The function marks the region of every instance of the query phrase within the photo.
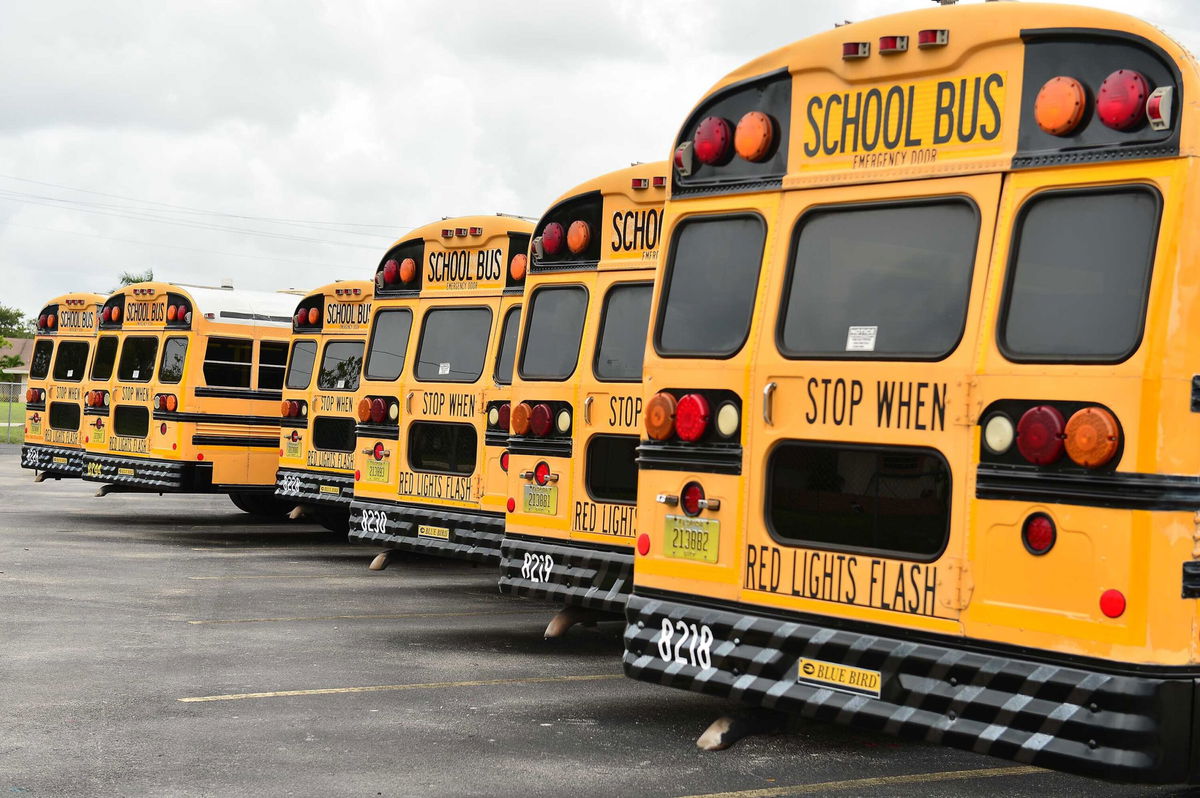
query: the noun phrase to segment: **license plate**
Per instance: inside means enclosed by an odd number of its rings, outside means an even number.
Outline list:
[[[53,456],[51,461],[55,464],[64,465],[68,465],[68,459],[64,457]]]
[[[547,515],[557,515],[558,486],[547,486],[525,485],[523,499],[523,512]]]
[[[829,688],[858,695],[879,698],[882,679],[879,671],[866,669],[825,661],[802,658],[798,661],[797,682],[813,686]]]
[[[449,540],[451,531],[447,528],[424,525],[418,525],[418,537],[432,538],[444,540]]]
[[[294,442],[289,440],[285,442],[285,457],[293,459],[297,459],[301,457],[301,445],[299,441]]]
[[[714,563],[718,561],[720,521],[712,519],[700,519],[683,516],[667,515],[665,519],[665,552],[668,557]]]
[[[366,463],[365,477],[365,481],[369,482],[384,483],[388,483],[388,465],[386,462],[370,461]]]
[[[29,427],[30,435],[35,436],[41,436],[43,433],[43,423],[40,421],[30,421]]]
[[[118,474],[122,476],[128,476],[132,477],[136,475],[135,469],[129,468],[118,468]]]
[[[102,448],[106,446],[106,430],[103,428],[99,428],[94,430],[91,437],[92,439],[92,443]]]

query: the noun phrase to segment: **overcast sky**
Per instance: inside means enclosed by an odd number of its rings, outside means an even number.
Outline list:
[[[69,290],[109,291],[121,272],[153,268],[158,279],[211,284],[226,276],[246,288],[310,288],[337,279],[367,279],[387,245],[413,227],[444,216],[502,211],[537,217],[557,195],[588,178],[633,162],[664,159],[685,113],[721,75],[771,49],[830,27],[834,22],[929,6],[931,0],[614,0],[381,2],[252,0],[201,3],[0,1],[0,301],[34,316],[45,300]],[[1089,4],[1128,10],[1164,27],[1193,26],[1185,0],[1100,1]]]

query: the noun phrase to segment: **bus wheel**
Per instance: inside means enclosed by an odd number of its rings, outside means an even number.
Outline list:
[[[246,513],[266,519],[281,520],[286,516],[293,505],[278,498],[271,494],[247,492],[245,493],[230,493],[229,497],[234,505]]]
[[[330,532],[340,536],[348,535],[350,526],[348,509],[336,509],[316,508],[312,510],[313,519],[319,524]]]

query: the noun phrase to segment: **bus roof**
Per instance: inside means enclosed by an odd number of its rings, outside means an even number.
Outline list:
[[[100,294],[88,292],[74,292],[61,295],[50,300],[43,306],[36,321],[38,335],[43,335],[60,333],[78,335],[93,335],[97,332],[99,316],[97,310],[106,298]]]
[[[374,283],[370,281],[353,280],[334,282],[311,291],[296,305],[291,320],[294,335],[366,333],[370,326],[370,312],[373,295]]]
[[[160,299],[164,307],[169,293],[188,300],[191,309],[207,322],[217,324],[232,324],[248,326],[290,327],[295,300],[294,292],[271,292],[240,289],[191,286],[158,281],[131,284],[123,287],[108,298],[106,305],[118,298],[126,298],[137,303],[154,303]],[[144,321],[150,326],[166,326],[166,319],[149,318]]]
[[[1156,158],[1195,153],[1195,132],[1180,122],[1185,96],[1196,84],[1196,62],[1188,51],[1156,27],[1125,14],[1070,5],[990,2],[925,8],[845,25],[775,50],[730,73],[713,87],[685,122],[676,141],[673,195],[915,178],[1135,158]],[[748,134],[744,156],[734,134],[744,120],[746,133],[760,132],[769,141],[757,150]],[[1056,110],[1071,123],[1058,128],[1051,117]],[[1057,78],[1037,112],[1038,95]]]
[[[523,284],[524,264],[520,267],[521,279],[513,279],[511,266],[513,258],[526,258],[534,223],[520,217],[497,214],[447,218],[415,228],[391,246],[376,268],[374,276],[376,298],[428,295],[518,292]]]
[[[561,195],[538,220],[534,233],[532,272],[563,271],[594,267],[600,270],[611,269],[654,268],[669,170],[667,161],[637,164],[605,174],[584,182]]]

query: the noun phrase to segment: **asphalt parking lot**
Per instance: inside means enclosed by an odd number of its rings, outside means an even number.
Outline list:
[[[498,595],[494,571],[434,559],[404,560],[379,573],[366,570],[375,550],[349,546],[308,523],[252,524],[222,496],[93,495],[97,486],[75,480],[34,484],[32,473],[18,468],[18,446],[0,448],[0,795],[573,795],[735,796],[742,798],[794,795],[1179,795],[1183,790],[1116,786],[1019,766],[1010,762],[818,724],[799,724],[788,734],[747,738],[726,752],[699,752],[693,742],[709,723],[733,707],[723,701],[629,681],[620,674],[621,626],[617,622],[576,630],[553,644],[541,639],[550,608]]]

